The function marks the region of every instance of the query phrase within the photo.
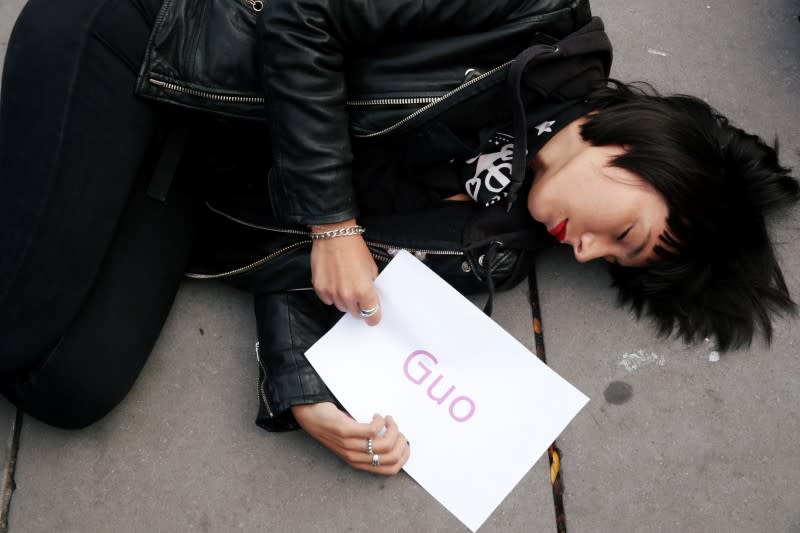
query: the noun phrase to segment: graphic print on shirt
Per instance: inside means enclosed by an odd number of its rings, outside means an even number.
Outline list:
[[[497,132],[489,140],[488,146],[498,150],[490,153],[481,153],[476,157],[466,161],[467,165],[475,164],[473,177],[467,180],[465,184],[468,195],[475,201],[487,207],[507,196],[508,192],[503,192],[510,182],[514,145],[514,136]]]
[[[515,137],[506,133],[496,132],[491,136],[477,156],[466,161],[460,173],[461,182],[467,193],[474,201],[487,208],[508,196],[507,188],[511,182],[512,167]],[[550,115],[553,120],[544,120],[530,130],[526,155],[537,152],[558,131],[577,117],[586,113],[585,105],[578,105],[568,102],[566,109],[555,110],[551,108],[537,117],[538,121]],[[563,103],[558,105],[564,107]]]
[[[534,127],[537,129],[537,137],[545,133],[552,133],[552,127],[555,123],[555,121],[545,121],[540,124]]]

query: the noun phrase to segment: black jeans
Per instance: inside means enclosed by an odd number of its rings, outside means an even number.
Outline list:
[[[165,203],[152,199],[145,194],[160,144],[164,112],[157,106],[136,98],[132,90],[160,0],[74,0],[67,2],[30,0],[20,15],[10,39],[3,74],[0,103],[0,382],[4,395],[27,412],[49,424],[70,428],[82,427],[102,417],[122,399],[132,385],[150,353],[174,297],[190,250],[191,205],[179,184],[172,187]]]

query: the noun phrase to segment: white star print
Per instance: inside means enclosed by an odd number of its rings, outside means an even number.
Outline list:
[[[536,128],[538,131],[537,136],[541,136],[544,133],[552,133],[552,129],[551,128],[555,123],[555,121],[544,121],[544,122],[536,126]]]

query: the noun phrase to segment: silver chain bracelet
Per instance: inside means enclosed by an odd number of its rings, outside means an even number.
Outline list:
[[[365,230],[362,226],[354,225],[331,230],[318,232],[311,231],[309,236],[313,240],[330,239],[339,237],[364,234]]]

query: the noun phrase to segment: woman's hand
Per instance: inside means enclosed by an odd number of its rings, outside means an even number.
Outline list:
[[[373,282],[379,271],[366,244],[360,234],[326,239],[314,240],[312,245],[311,262],[312,284],[318,297],[327,305],[335,305],[341,312],[348,312],[357,318],[362,318],[360,312],[376,308],[376,313],[364,320],[369,325],[376,325],[380,320],[380,302]],[[312,231],[325,231],[355,225],[355,218],[336,224],[312,226]]]
[[[397,474],[409,458],[410,448],[407,441],[392,418],[375,415],[369,424],[358,423],[330,402],[293,406],[291,410],[300,426],[313,437],[353,467],[357,469],[388,476]],[[372,466],[374,456],[368,452],[368,439],[372,439],[372,452],[379,460],[379,466]],[[379,436],[385,426],[386,432]]]

